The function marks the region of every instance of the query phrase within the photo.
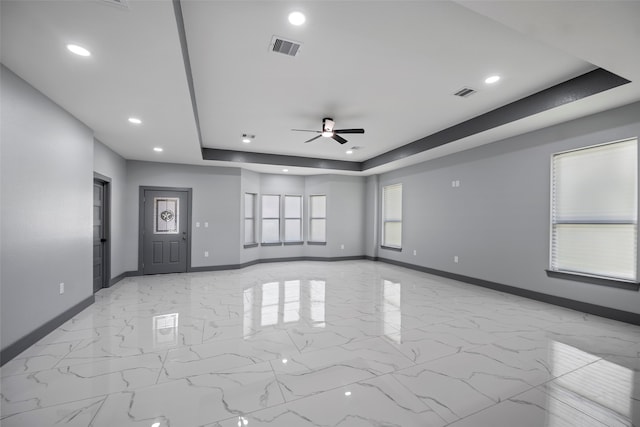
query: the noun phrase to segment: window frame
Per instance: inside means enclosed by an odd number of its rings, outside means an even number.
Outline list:
[[[309,204],[308,227],[307,244],[312,245],[327,245],[327,194],[311,194],[308,198]],[[325,225],[324,230],[324,240],[312,240],[312,222],[315,220],[323,220]],[[324,216],[317,216],[313,209],[313,203],[311,199],[315,197],[324,197],[324,209],[325,213]]]
[[[260,240],[260,246],[277,246],[282,245],[282,199],[281,195],[277,194],[261,194],[260,217],[261,221]],[[264,241],[264,220],[278,220],[278,241]],[[277,202],[278,209],[278,217],[264,217],[264,201],[265,197],[278,197],[278,204]]]
[[[257,231],[257,217],[256,213],[257,209],[257,202],[256,204],[258,193],[246,192],[244,194],[243,216],[244,216],[243,228],[244,240],[244,248],[249,248],[258,246]],[[251,241],[247,241],[247,229],[246,225],[248,220],[252,221],[253,227],[253,235]],[[246,207],[247,200],[247,196],[251,196],[252,204],[252,217],[246,217],[247,212]]]
[[[552,153],[550,157],[549,226],[549,253],[548,266],[546,270],[547,276],[557,278],[626,289],[639,290],[640,286],[638,279],[639,268],[638,253],[638,213],[639,189],[638,178],[640,170],[640,148],[637,136],[623,139]],[[636,206],[635,219],[625,220],[607,220],[594,216],[589,219],[569,220],[556,220],[554,216],[557,204],[556,197],[556,172],[555,162],[558,156],[576,152],[599,148],[604,146],[627,142],[635,140],[636,152],[635,172],[636,176],[635,187]],[[556,262],[554,247],[555,226],[560,224],[593,225],[617,225],[621,224],[634,225],[636,262],[634,268],[635,279],[628,279],[600,274],[554,268]]]
[[[382,202],[381,205],[381,243],[380,247],[384,249],[392,250],[400,252],[402,251],[402,243],[403,208],[403,184],[401,183],[395,183],[382,186],[381,195]],[[401,192],[400,197],[400,219],[386,219],[386,188],[399,187]],[[399,223],[401,228],[400,235],[400,244],[399,246],[388,244],[386,237],[386,223]]]
[[[285,245],[291,245],[302,244],[304,243],[303,228],[304,208],[303,210],[303,196],[295,194],[285,194],[283,200],[284,205],[282,210],[283,226],[283,234],[281,238]],[[299,220],[299,240],[287,240],[287,220]],[[287,198],[298,198],[299,202],[299,209],[300,215],[296,217],[292,216],[288,216],[286,206],[287,208]]]

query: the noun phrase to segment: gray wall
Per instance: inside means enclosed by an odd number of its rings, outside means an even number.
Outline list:
[[[1,104],[2,114],[0,168],[1,192],[1,269],[0,291],[2,316],[1,345],[3,349],[92,295],[92,229],[93,135],[91,130],[2,65],[0,76]],[[59,295],[60,282],[65,283],[65,294]]]
[[[354,256],[362,256],[365,252],[365,197],[366,179],[362,177],[357,177],[337,175],[331,175],[330,180],[330,188],[327,198],[327,248],[329,257]]]
[[[139,186],[192,188],[191,267],[235,265],[240,263],[240,249],[239,242],[241,219],[241,174],[239,168],[229,168],[158,163],[135,161],[127,161],[127,183],[125,215],[126,221],[126,241],[124,247],[127,271],[134,271],[138,270],[138,231],[139,209]],[[204,256],[205,251],[209,251],[209,257]]]
[[[306,243],[308,232],[309,195],[327,195],[327,245],[306,245],[264,246],[242,249],[241,259],[243,263],[259,259],[270,259],[296,257],[319,257],[326,258],[350,256],[362,256],[364,252],[364,239],[365,195],[364,191],[366,179],[362,177],[331,175],[304,176],[261,174],[242,170],[242,193],[248,192],[257,194],[298,195],[303,195],[303,237]],[[258,217],[257,226],[259,232],[260,222]],[[240,248],[244,239],[242,235]],[[258,197],[258,207],[261,202]],[[258,242],[260,237],[258,231]]]
[[[548,266],[549,252],[550,156],[556,152],[640,135],[640,102],[629,106],[587,117],[388,173],[381,175],[378,196],[382,186],[398,182],[403,183],[403,252],[378,249],[380,257],[473,277],[530,290],[640,314],[640,296],[638,292],[547,277],[545,271]],[[452,189],[451,180],[460,180],[460,187]],[[457,255],[460,259],[457,265],[452,258]]]
[[[127,235],[126,234],[125,224],[127,224],[125,206],[125,197],[127,190],[126,160],[97,140],[94,141],[94,171],[111,179],[110,186],[111,195],[110,216],[110,246],[111,244],[110,259],[111,264],[110,278],[114,278],[127,271],[125,253],[122,249],[125,245]]]

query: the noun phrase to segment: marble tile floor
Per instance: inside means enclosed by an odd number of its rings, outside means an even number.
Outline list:
[[[365,260],[337,262],[304,262],[260,264],[242,270],[132,277],[97,293],[95,303],[1,368],[1,426],[147,427],[362,426],[479,427],[640,426],[640,327],[634,326],[394,266]]]

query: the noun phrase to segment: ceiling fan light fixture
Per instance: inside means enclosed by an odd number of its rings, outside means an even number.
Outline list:
[[[324,131],[321,133],[322,137],[330,138],[333,137],[334,133],[331,131]]]

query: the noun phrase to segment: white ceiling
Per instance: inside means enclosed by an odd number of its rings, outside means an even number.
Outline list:
[[[173,2],[128,0],[124,8],[102,0],[70,1],[1,1],[1,62],[93,129],[97,138],[127,159],[243,167],[256,171],[280,173],[283,166],[203,161],[189,86],[192,77],[203,147],[351,161],[366,160],[601,66],[633,82],[626,85],[410,157],[361,172],[345,172],[289,167],[292,174],[340,173],[363,174],[378,173],[640,100],[640,26],[640,1],[326,1],[180,1],[192,75],[187,76]],[[343,146],[324,137],[306,145],[302,142],[315,135],[289,129],[320,129],[322,117],[333,117],[337,128],[365,128],[365,135],[343,135],[350,141]],[[270,52],[269,47],[273,35],[303,43],[296,58]],[[92,51],[92,57],[80,58],[65,50],[66,43],[79,43]],[[307,23],[297,28],[287,22],[287,14],[295,9],[306,13]],[[451,95],[466,85],[479,92],[463,100]],[[489,87],[482,80],[493,73],[503,76],[500,82]],[[251,145],[240,142],[242,133],[257,135]],[[142,126],[126,122],[130,115],[142,118]],[[352,155],[345,155],[346,148],[359,147]],[[157,145],[165,149],[161,154],[151,150]]]

